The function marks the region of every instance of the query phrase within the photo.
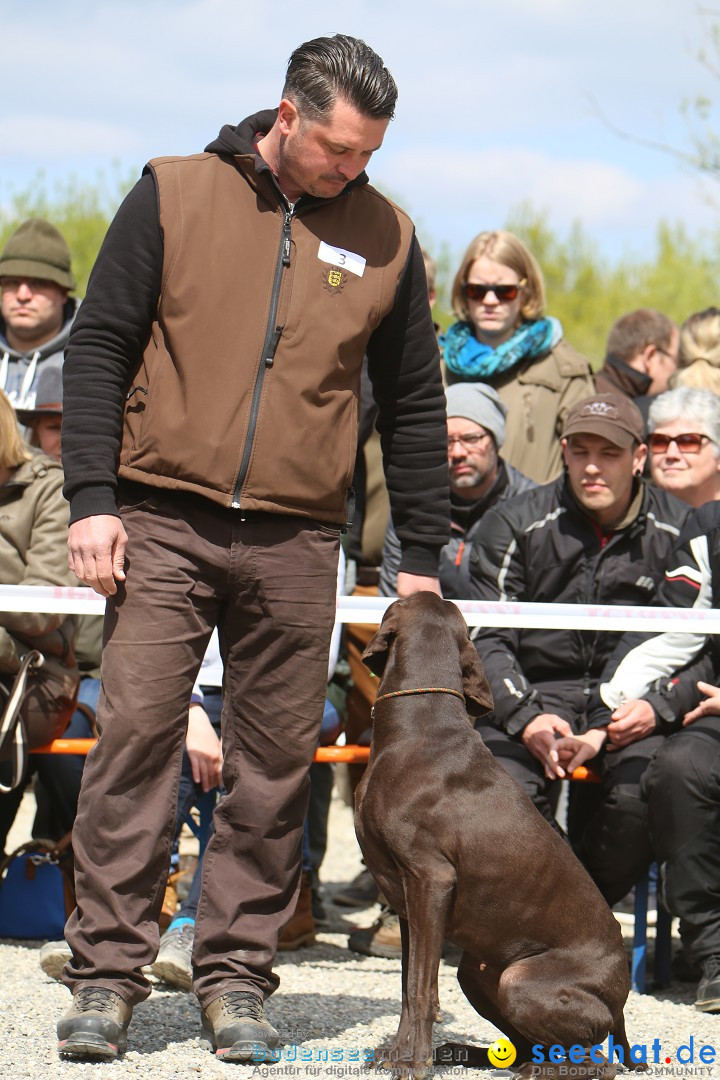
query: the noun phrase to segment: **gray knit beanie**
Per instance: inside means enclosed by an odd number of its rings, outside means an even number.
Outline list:
[[[461,417],[475,422],[492,434],[498,449],[502,446],[505,438],[505,420],[507,409],[500,399],[495,389],[482,382],[462,383],[453,384],[446,388],[447,417]]]

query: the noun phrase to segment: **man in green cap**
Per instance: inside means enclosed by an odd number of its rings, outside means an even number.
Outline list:
[[[51,223],[39,218],[32,218],[20,225],[8,240],[0,257],[0,388],[6,392],[16,408],[30,409],[34,408],[38,378],[43,370],[62,367],[64,349],[79,301],[68,296],[77,286],[72,272],[70,251],[64,237]]]

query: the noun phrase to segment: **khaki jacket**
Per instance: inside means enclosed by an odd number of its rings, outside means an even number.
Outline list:
[[[38,452],[32,458],[15,469],[5,484],[0,485],[0,581],[5,584],[77,586],[77,580],[68,567],[66,544],[69,508],[62,494],[63,474],[60,464]],[[25,651],[14,635],[47,653],[65,659],[68,667],[73,665],[73,641],[76,623],[76,616],[27,612],[2,612],[0,616],[0,673],[12,673],[17,670],[20,658]]]
[[[563,465],[560,439],[568,411],[577,402],[595,393],[591,369],[587,359],[562,340],[544,357],[529,361],[500,377],[490,381],[508,410],[505,441],[501,450],[504,460],[539,484],[547,483],[562,472]]]
[[[414,237],[411,220],[369,185],[355,188],[349,196],[315,202],[292,215],[280,205],[269,172],[257,172],[254,153],[227,158],[207,153],[150,162],[158,190],[160,223],[164,243],[162,291],[150,338],[127,394],[119,476],[132,481],[202,495],[221,505],[256,511],[292,513],[338,524],[345,523],[345,497],[351,485],[357,442],[357,404],[363,355],[369,338],[393,308]],[[328,258],[328,243],[363,259]]]

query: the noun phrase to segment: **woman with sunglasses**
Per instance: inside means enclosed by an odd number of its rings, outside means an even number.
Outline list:
[[[720,397],[710,391],[683,386],[663,393],[654,400],[649,411],[648,428],[649,466],[652,482],[696,508],[707,502],[720,499]]]
[[[544,316],[545,296],[543,278],[537,262],[520,240],[508,231],[497,231],[479,233],[468,247],[452,285],[452,307],[458,319],[440,339],[448,383],[482,381],[494,386],[508,411],[503,457],[514,467],[538,483],[545,483],[560,474],[562,467],[560,437],[565,417],[573,404],[595,392],[589,362],[565,342],[559,320]]]

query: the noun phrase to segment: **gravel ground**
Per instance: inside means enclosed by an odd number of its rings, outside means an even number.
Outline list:
[[[111,1080],[138,1077],[149,1080],[227,1077],[230,1068],[252,1077],[330,1077],[368,1075],[362,1070],[363,1055],[395,1031],[399,1014],[400,984],[399,962],[358,956],[345,948],[349,926],[371,924],[376,911],[353,912],[327,903],[331,926],[319,934],[316,946],[279,957],[280,989],[267,1004],[268,1017],[281,1033],[283,1057],[278,1065],[252,1067],[219,1063],[199,1037],[199,1010],[193,994],[156,987],[148,1000],[136,1008],[129,1032],[129,1050],[123,1059],[108,1065],[59,1061],[56,1051],[55,1022],[70,1002],[67,989],[45,976],[36,961],[40,944],[0,940],[0,1007],[1,1011],[0,1078],[18,1077]],[[720,1050],[720,1017],[697,1013],[692,1006],[695,986],[677,983],[668,989],[645,995],[631,994],[625,1011],[630,1044],[659,1042],[661,1066],[653,1066],[652,1075],[720,1077],[720,1068],[700,1064],[697,1051],[705,1043]],[[499,1036],[495,1028],[480,1019],[465,1000],[457,984],[453,965],[442,961],[440,973],[440,996],[443,1023],[435,1028],[435,1040],[488,1043]],[[336,794],[331,809],[329,849],[321,872],[327,898],[361,868],[349,807]],[[508,1077],[508,1071],[469,1070],[438,1065],[432,1076]],[[677,1050],[693,1038],[694,1066],[678,1066]]]

